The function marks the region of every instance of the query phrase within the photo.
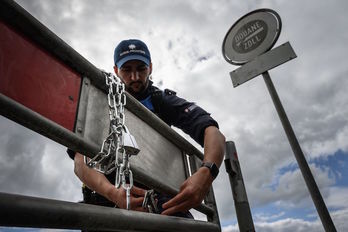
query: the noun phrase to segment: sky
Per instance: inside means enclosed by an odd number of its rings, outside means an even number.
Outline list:
[[[146,42],[151,52],[153,65],[153,81],[157,86],[174,90],[179,96],[195,102],[213,115],[226,138],[235,142],[237,149],[256,231],[309,232],[324,231],[264,82],[260,76],[234,89],[228,73],[238,68],[226,62],[222,56],[221,47],[225,35],[234,22],[250,11],[261,8],[274,9],[282,18],[282,31],[275,47],[289,41],[298,57],[270,71],[271,77],[336,227],[337,231],[348,231],[348,116],[348,96],[346,92],[348,85],[347,47],[348,33],[346,29],[348,2],[343,0],[332,1],[316,0],[301,1],[269,0],[164,1],[154,0],[115,1],[69,0],[17,0],[19,4],[73,48],[98,68],[113,72],[113,52],[115,45],[123,39],[138,38]],[[66,148],[1,116],[0,125],[0,191],[76,202],[81,199],[81,184],[73,172],[73,163],[65,153]],[[223,232],[239,231],[228,177],[223,166],[213,185]],[[20,231],[24,229],[9,229],[0,227],[0,231]]]

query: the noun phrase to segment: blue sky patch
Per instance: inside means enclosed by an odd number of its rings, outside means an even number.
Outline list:
[[[334,177],[336,181],[334,186],[348,186],[348,178],[344,178],[348,176],[348,152],[345,152],[341,150],[338,150],[332,155],[326,157],[322,157],[316,158],[310,161],[310,163],[314,163],[317,166],[321,168],[325,168],[330,167],[330,177]]]

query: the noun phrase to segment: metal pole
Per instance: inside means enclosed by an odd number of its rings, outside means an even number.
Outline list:
[[[311,172],[307,162],[299,144],[295,134],[293,130],[283,107],[268,72],[262,74],[265,82],[270,94],[286,134],[303,176],[316,208],[325,230],[331,232],[336,231],[336,229],[331,218],[314,178]]]
[[[225,164],[226,170],[229,176],[235,207],[240,232],[254,232],[255,230],[254,226],[251,212],[245,188],[241,170],[239,163],[237,154],[234,142],[228,141],[226,144]]]
[[[42,228],[69,229],[77,229],[99,231],[146,231],[167,232],[182,231],[191,232],[195,231],[200,232],[220,232],[220,227],[213,223],[183,218],[140,212],[100,206],[47,199],[25,196],[4,193],[0,193],[0,226],[8,226]]]
[[[35,112],[21,104],[1,93],[0,94],[0,115],[1,115],[30,129],[58,143],[66,146],[91,158],[93,158],[95,154],[99,152],[100,148],[97,144],[82,138],[71,131],[56,123]]]

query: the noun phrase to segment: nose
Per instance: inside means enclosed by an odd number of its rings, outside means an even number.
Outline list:
[[[132,71],[131,74],[131,80],[133,81],[137,81],[139,79],[138,72],[136,71]]]

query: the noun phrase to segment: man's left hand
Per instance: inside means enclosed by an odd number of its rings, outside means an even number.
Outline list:
[[[190,177],[181,185],[180,192],[173,198],[164,204],[162,206],[164,210],[161,215],[171,215],[177,212],[183,212],[188,210],[199,205],[202,201],[208,192],[211,185],[213,181],[213,179],[208,168],[203,168],[198,169],[196,173],[195,173]]]

